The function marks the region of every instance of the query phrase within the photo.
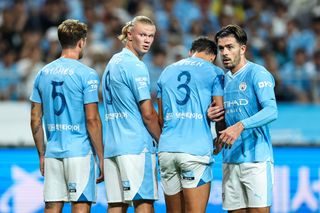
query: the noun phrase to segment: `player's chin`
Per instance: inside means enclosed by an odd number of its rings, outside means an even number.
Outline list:
[[[141,50],[142,53],[147,53],[148,52],[150,48],[144,48],[142,49]]]

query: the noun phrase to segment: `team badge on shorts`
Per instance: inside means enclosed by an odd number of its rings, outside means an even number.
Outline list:
[[[130,189],[130,182],[128,181],[122,181],[123,190],[125,191],[129,191]]]
[[[241,82],[239,86],[240,91],[245,91],[247,87],[246,83],[245,82]]]
[[[68,183],[68,189],[69,193],[76,193],[77,189],[76,191],[76,183]]]
[[[185,180],[194,180],[195,179],[194,174],[192,171],[186,171],[182,173],[182,178]]]

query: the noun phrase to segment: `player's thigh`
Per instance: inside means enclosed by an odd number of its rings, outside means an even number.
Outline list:
[[[269,161],[264,162],[246,163],[240,164],[240,171],[241,169],[240,177],[241,181],[245,187],[248,200],[248,208],[262,208],[266,207],[271,206],[272,201],[273,181],[273,164]]]
[[[183,188],[196,188],[211,182],[213,180],[212,169],[212,159],[208,156],[200,156],[192,155],[185,153],[176,153],[177,155],[177,161],[178,167],[180,171],[180,176],[182,187]]]
[[[116,161],[119,168],[124,195],[125,201],[144,200],[154,200],[158,199],[157,177],[156,162],[156,155],[148,152],[142,152],[141,154],[135,155],[124,155],[116,157]]]
[[[181,180],[180,177],[180,173],[175,163],[175,161],[176,153],[162,152],[158,154],[160,170],[160,177],[161,183],[164,193],[170,197],[175,195],[181,192],[182,190]]]
[[[247,213],[270,213],[270,207],[262,207],[258,208],[249,208],[247,209]]]
[[[62,212],[63,206],[64,206],[64,202],[60,201],[61,202],[45,202],[45,207],[44,212],[47,213],[53,213]]]
[[[104,179],[105,184],[107,201],[109,204],[114,203],[116,203],[115,208],[121,207],[122,209],[122,205],[117,203],[123,203],[124,199],[122,183],[120,172],[115,157],[112,157],[104,159],[104,173],[105,181]]]
[[[73,202],[71,203],[72,209],[72,213],[90,213],[91,205],[91,203],[87,202]]]
[[[185,212],[184,209],[185,204],[183,191],[181,191],[173,195],[165,195],[166,211],[168,213],[178,213]]]
[[[95,202],[96,198],[96,179],[95,164],[95,160],[94,155],[90,154],[82,157],[72,157],[64,159],[64,163],[65,175],[67,183],[69,197],[69,201],[76,202]]]
[[[185,188],[184,187],[183,192],[185,203],[185,208],[186,212],[205,212],[209,197],[210,193],[211,183],[209,182],[205,184],[195,188]]]
[[[64,169],[63,160],[59,158],[45,158],[44,167],[44,201],[47,202],[51,202],[48,206],[53,206],[52,202],[59,201],[68,201],[68,195],[67,184],[65,180],[65,174]]]
[[[247,199],[245,187],[243,185],[240,180],[240,168],[239,164],[232,164],[226,163],[224,164],[223,165],[223,170],[222,191],[222,197],[223,209],[232,212],[235,210],[238,210],[247,208]]]

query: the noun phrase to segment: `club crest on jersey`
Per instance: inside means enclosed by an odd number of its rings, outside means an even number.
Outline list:
[[[239,86],[240,91],[245,91],[247,87],[247,84],[245,82],[241,82]]]

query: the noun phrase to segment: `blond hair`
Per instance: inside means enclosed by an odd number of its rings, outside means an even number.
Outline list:
[[[122,28],[121,35],[118,36],[118,39],[124,43],[128,42],[127,41],[127,33],[130,32],[135,25],[137,23],[141,23],[151,25],[155,25],[153,21],[149,18],[145,16],[136,16],[136,17],[131,20],[132,21],[127,22],[125,26]]]

